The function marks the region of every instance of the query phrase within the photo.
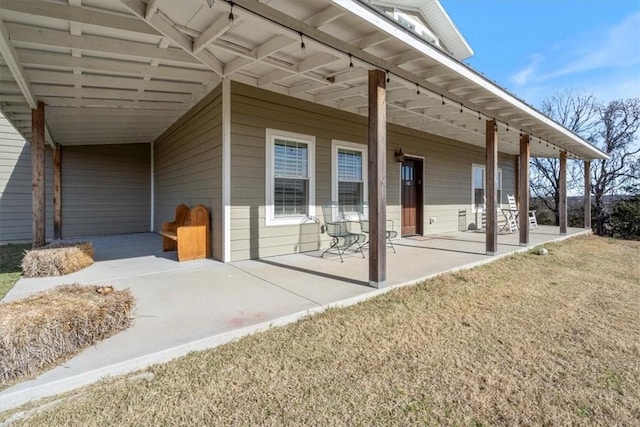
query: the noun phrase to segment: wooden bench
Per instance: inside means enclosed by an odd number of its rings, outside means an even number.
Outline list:
[[[199,204],[190,209],[187,205],[182,204],[177,206],[174,221],[163,223],[160,233],[163,238],[163,251],[177,251],[178,260],[179,262],[197,259],[208,258],[211,256],[210,234],[210,221],[208,209],[204,206]]]

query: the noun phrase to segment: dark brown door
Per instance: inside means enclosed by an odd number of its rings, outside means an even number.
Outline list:
[[[409,236],[418,234],[422,234],[422,208],[423,204],[422,199],[422,159],[405,159],[402,164],[401,171],[401,183],[402,223],[401,236]]]

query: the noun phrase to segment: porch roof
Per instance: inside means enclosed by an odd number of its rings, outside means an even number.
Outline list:
[[[499,124],[499,150],[517,155],[520,131],[532,135],[531,155],[557,157],[560,150],[567,150],[573,157],[587,159],[607,158],[604,153],[446,53],[409,33],[362,2],[354,0],[275,0],[260,2],[254,0],[214,1],[211,8],[205,0],[172,1],[168,0],[2,0],[0,30],[0,82],[1,110],[29,140],[31,129],[30,110],[39,99],[47,104],[48,141],[63,145],[150,142],[223,79],[227,78],[364,116],[367,112],[367,69],[376,68],[388,71],[387,116],[389,122],[484,147],[485,119],[496,119]]]

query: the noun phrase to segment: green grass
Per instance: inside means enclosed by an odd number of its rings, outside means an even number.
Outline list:
[[[20,266],[25,250],[31,249],[31,244],[10,244],[0,246],[0,300],[4,297],[19,279],[22,275]]]

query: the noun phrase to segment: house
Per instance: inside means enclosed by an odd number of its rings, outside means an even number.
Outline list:
[[[365,200],[369,202],[371,223],[370,282],[375,286],[385,285],[384,229],[389,218],[402,235],[438,233],[457,230],[461,210],[477,226],[476,217],[486,215],[487,253],[495,252],[499,204],[506,203],[506,194],[518,194],[521,212],[528,211],[528,156],[559,157],[565,170],[567,156],[588,162],[606,155],[461,62],[474,53],[438,0],[369,1],[347,0],[231,0],[119,0],[5,0],[1,1],[0,50],[3,59],[0,109],[31,145],[22,149],[31,157],[32,198],[22,197],[22,214],[3,218],[0,240],[32,239],[37,244],[45,240],[47,212],[51,212],[54,238],[157,231],[179,203],[202,203],[211,210],[212,257],[224,262],[326,248],[328,237],[322,233],[321,205],[333,199],[350,208]],[[1,175],[3,217],[11,187],[28,176],[16,168]],[[521,227],[520,244],[528,244],[528,227]],[[566,232],[566,204],[559,233]]]

